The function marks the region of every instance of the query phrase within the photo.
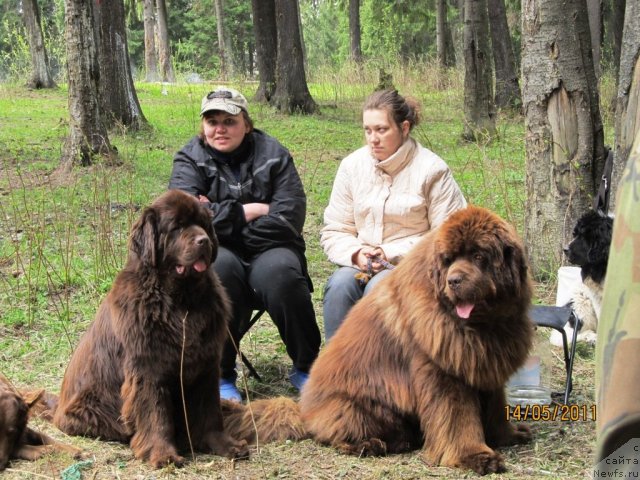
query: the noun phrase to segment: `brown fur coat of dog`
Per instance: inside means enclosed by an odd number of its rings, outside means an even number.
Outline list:
[[[229,300],[211,266],[217,252],[217,243],[209,213],[194,197],[177,190],[171,190],[158,198],[143,213],[132,229],[127,263],[115,280],[111,290],[99,308],[95,319],[81,339],[65,372],[54,422],[63,432],[129,443],[136,456],[159,468],[171,462],[179,466],[184,460],[179,452],[188,450],[190,440],[195,451],[235,457],[247,455],[245,442],[237,442],[224,432],[218,392],[220,355],[230,311]]]
[[[314,364],[299,401],[305,433],[317,441],[356,455],[398,452],[422,446],[425,460],[431,464],[472,469],[481,474],[504,471],[503,459],[492,447],[527,441],[531,435],[524,425],[513,426],[506,420],[504,386],[508,379],[525,361],[532,341],[533,328],[528,315],[532,291],[522,245],[513,228],[493,213],[476,206],[453,213],[442,226],[426,236],[374,290],[353,307],[344,322]],[[258,437],[267,442],[275,434],[258,430]]]

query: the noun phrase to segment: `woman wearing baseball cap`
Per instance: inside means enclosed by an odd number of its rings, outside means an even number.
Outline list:
[[[219,87],[202,98],[200,133],[175,155],[169,187],[179,189],[197,196],[213,213],[213,224],[220,246],[214,267],[232,302],[233,314],[229,327],[232,338],[228,338],[222,353],[220,392],[222,398],[241,401],[241,396],[236,386],[236,347],[247,330],[252,310],[264,308],[275,323],[294,364],[288,379],[299,391],[306,381],[309,370],[319,351],[321,339],[311,298],[312,284],[307,269],[302,231],[306,212],[306,196],[291,155],[276,139],[253,127],[246,98],[235,89]]]

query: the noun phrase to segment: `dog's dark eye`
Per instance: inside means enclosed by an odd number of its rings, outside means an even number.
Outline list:
[[[451,257],[447,255],[443,255],[441,260],[443,265],[446,267],[448,267],[450,266],[452,262],[452,258]]]
[[[482,263],[484,260],[484,256],[481,254],[479,253],[475,253],[477,254],[474,254],[473,258],[476,263]]]

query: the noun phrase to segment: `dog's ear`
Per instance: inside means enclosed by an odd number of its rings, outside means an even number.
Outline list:
[[[515,295],[520,295],[522,286],[526,284],[528,275],[528,265],[522,248],[515,242],[510,241],[505,236],[503,250],[503,254],[504,262],[508,269],[512,277],[514,286],[517,290]]]
[[[200,205],[201,210],[203,211],[202,216],[202,220],[201,224],[205,230],[212,243],[212,257],[211,262],[213,262],[217,257],[219,243],[213,227],[213,212],[205,207]]]
[[[587,256],[590,263],[607,262],[612,236],[612,220],[606,217],[601,217],[598,222],[596,229],[591,235],[591,239],[592,241]]]
[[[130,238],[130,251],[135,254],[141,263],[146,266],[154,268],[156,266],[158,245],[158,223],[157,212],[152,207],[148,207],[143,212],[141,216],[135,223],[132,228]]]
[[[22,396],[30,410],[43,396],[46,390],[42,389],[41,390],[33,391],[22,392]]]

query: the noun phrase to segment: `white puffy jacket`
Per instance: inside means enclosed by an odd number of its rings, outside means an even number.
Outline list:
[[[466,201],[447,164],[438,156],[410,137],[390,158],[380,162],[372,157],[368,146],[362,147],[343,159],[336,175],[329,203],[324,213],[324,226],[321,232],[321,243],[330,261],[340,266],[352,266],[352,256],[364,246],[382,247],[389,262],[396,264],[426,232],[441,224],[449,214],[466,206]]]

